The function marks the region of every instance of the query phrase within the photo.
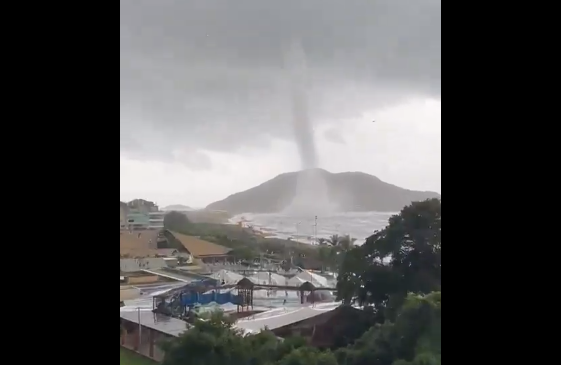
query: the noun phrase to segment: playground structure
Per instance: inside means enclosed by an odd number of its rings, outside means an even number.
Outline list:
[[[247,278],[243,278],[236,285],[221,285],[217,280],[211,279],[207,279],[193,282],[164,294],[153,297],[153,312],[177,318],[185,319],[190,322],[196,318],[197,314],[193,309],[196,307],[209,305],[214,303],[218,305],[231,304],[236,305],[238,314],[245,312],[253,311],[254,291],[259,290],[274,290],[295,291],[299,292],[301,304],[306,303],[306,297],[312,305],[316,299],[315,291],[318,290],[311,282],[305,282],[300,287],[286,286],[266,285],[256,284]],[[335,291],[335,288],[320,288],[320,290],[326,290]],[[238,294],[233,294],[235,290]]]

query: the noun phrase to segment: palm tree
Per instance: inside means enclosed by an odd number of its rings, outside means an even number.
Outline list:
[[[351,236],[350,235],[346,235],[340,238],[339,239],[338,245],[343,251],[347,251],[354,247],[354,244],[356,240],[355,238],[351,238]]]
[[[322,274],[324,271],[326,266],[329,266],[331,257],[331,249],[330,247],[326,245],[322,245],[319,249],[319,259],[322,264]]]
[[[333,246],[338,246],[339,244],[340,239],[342,239],[338,236],[340,235],[334,234],[327,240],[327,243]]]

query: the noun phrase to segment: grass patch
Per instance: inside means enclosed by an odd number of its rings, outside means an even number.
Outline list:
[[[120,365],[153,365],[158,364],[154,361],[149,359],[135,353],[129,350],[125,349],[121,347],[120,350]]]

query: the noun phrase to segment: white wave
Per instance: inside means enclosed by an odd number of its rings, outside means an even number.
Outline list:
[[[315,215],[297,215],[284,213],[264,214],[260,214],[244,213],[236,216],[231,219],[232,222],[236,222],[245,221],[244,225],[249,225],[258,230],[266,230],[267,236],[285,239],[291,238],[300,242],[307,243],[312,243],[315,233]],[[335,213],[323,215],[317,214],[317,238],[328,238],[334,234],[344,235],[348,234],[357,239],[357,243],[361,243],[376,230],[383,229],[388,223],[388,218],[397,213],[365,212],[355,212]]]

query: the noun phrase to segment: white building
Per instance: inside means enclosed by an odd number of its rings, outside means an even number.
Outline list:
[[[163,229],[164,227],[164,219],[166,212],[162,212],[159,211],[155,212],[150,212],[148,213],[149,217],[149,229]]]

